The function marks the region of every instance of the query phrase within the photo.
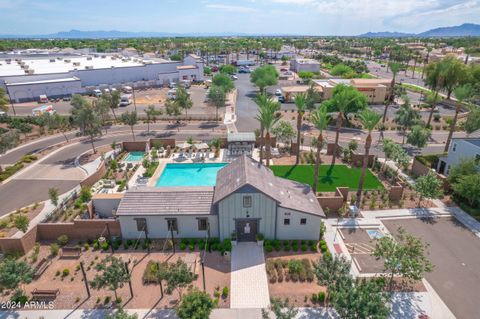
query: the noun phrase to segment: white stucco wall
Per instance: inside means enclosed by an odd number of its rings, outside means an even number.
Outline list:
[[[94,210],[95,208],[95,213],[102,217],[103,218],[107,218],[112,217],[112,212],[117,210],[120,202],[121,198],[94,198],[92,199]]]
[[[208,232],[198,230],[198,222],[197,218],[208,218],[210,225],[210,231],[211,237],[218,237],[218,219],[216,215],[172,215],[168,216],[164,215],[146,216],[137,215],[133,216],[119,216],[119,219],[123,238],[129,239],[144,238],[143,232],[137,231],[137,226],[135,218],[146,218],[147,228],[148,228],[149,238],[170,238],[170,233],[167,224],[167,219],[176,218],[178,225],[178,233],[174,231],[174,237],[179,238],[204,238]]]
[[[277,232],[277,239],[288,240],[318,240],[320,232],[320,224],[322,219],[321,217],[279,207],[278,209]],[[285,217],[290,219],[290,225],[284,225],[284,221]],[[303,218],[306,218],[306,224],[301,226],[300,221]]]
[[[16,102],[20,102],[30,100],[38,100],[40,95],[46,94],[48,98],[74,94],[85,92],[81,85],[81,81],[70,81],[68,82],[61,82],[45,83],[33,84],[19,85],[9,86],[8,88],[11,98]]]
[[[449,149],[448,154],[446,161],[446,165],[444,173],[446,175],[448,175],[449,170],[454,166],[460,163],[461,159],[475,159],[476,155],[480,156],[480,147],[471,143],[467,140],[459,139],[452,139]]]
[[[275,234],[275,220],[277,203],[273,200],[262,193],[254,193],[250,192],[244,193],[238,192],[240,193],[233,193],[218,203],[219,229],[221,239],[230,238],[232,233],[235,229],[235,219],[238,218],[250,218],[259,218],[259,232],[263,234],[267,238],[274,238]],[[252,204],[250,208],[243,208],[243,196],[252,196]]]

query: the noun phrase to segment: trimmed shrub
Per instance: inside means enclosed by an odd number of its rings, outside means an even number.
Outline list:
[[[302,252],[306,252],[308,249],[307,245],[303,244],[301,247]]]
[[[69,239],[67,235],[60,235],[57,239],[57,241],[60,246],[64,246],[68,244]]]
[[[265,246],[265,251],[269,253],[273,251],[273,247],[269,245],[267,246]]]
[[[229,293],[229,289],[228,287],[224,287],[222,291],[222,298],[226,299],[227,298]]]
[[[318,296],[318,302],[323,303],[325,300],[325,291],[324,293],[323,291],[319,293]]]
[[[183,242],[182,241],[179,245],[180,250],[182,250],[182,251],[186,249],[186,244]]]

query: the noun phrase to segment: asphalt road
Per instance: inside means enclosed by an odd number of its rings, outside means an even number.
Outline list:
[[[161,123],[152,123],[150,126],[150,130],[162,133],[164,137],[175,136],[186,136],[194,135],[200,138],[207,137],[210,132],[215,135],[218,132],[212,132],[213,128],[216,131],[221,132],[222,124],[218,124],[214,122],[210,122],[183,123],[177,129],[177,126],[170,123],[165,122]],[[62,134],[61,134],[37,140],[18,147],[15,149],[0,156],[0,165],[13,164],[19,160],[23,155],[37,152],[48,147],[66,141]],[[107,130],[109,135],[123,132],[130,132],[130,127],[123,125],[117,125]],[[135,126],[135,131],[147,131],[147,124],[139,124]],[[75,138],[77,131],[73,131],[66,134],[69,139]],[[195,131],[202,131],[199,133],[194,134]],[[77,140],[83,139],[85,137],[77,138]],[[192,133],[188,134],[188,132],[192,131]],[[117,139],[118,142],[121,139]]]
[[[409,233],[421,238],[425,243],[429,244],[428,251],[428,257],[434,265],[433,272],[426,274],[426,278],[442,299],[457,318],[462,319],[479,318],[478,297],[480,291],[480,244],[480,239],[453,218],[440,218],[431,220],[410,219],[398,220],[382,220],[391,233],[395,233],[400,225]]]
[[[411,70],[407,70],[407,76],[403,70],[399,72],[396,77],[396,82],[410,83],[421,86],[425,86],[424,82],[421,78],[421,73],[415,72],[414,78],[412,78],[413,73]],[[382,64],[386,66],[383,67],[378,63],[374,61],[366,61],[368,67],[370,71],[370,73],[378,77],[389,79],[393,78],[393,74],[389,69],[387,73],[387,69],[386,64]]]
[[[65,180],[61,178],[51,177],[47,177],[36,179],[29,179],[23,175],[22,179],[15,178],[0,186],[0,216],[4,215],[12,211],[30,204],[48,199],[48,188],[55,187],[59,189],[59,193],[63,193],[75,187],[81,181],[73,179]],[[90,141],[83,137],[80,142],[61,149],[52,155],[36,163],[46,167],[54,166],[58,169],[63,168],[73,168],[74,161],[77,156],[91,149]],[[226,135],[224,130],[217,129],[213,131],[207,126],[208,122],[202,124],[188,125],[181,127],[179,132],[175,129],[170,129],[165,131],[169,137],[171,136],[181,140],[185,140],[193,135],[195,139],[208,141],[214,137],[222,136]],[[114,141],[133,141],[130,129],[124,126],[110,130],[109,134],[95,139],[95,146],[98,147],[111,144]],[[32,148],[38,148],[38,144],[47,145],[53,141],[57,141],[58,137],[53,137],[44,141],[18,149],[7,155],[9,160],[15,157],[21,157],[28,150]],[[139,125],[136,129],[136,141],[148,139],[141,135],[142,131],[143,125]],[[159,130],[161,126],[164,130],[168,125],[163,124],[161,125],[153,125],[151,129]],[[2,155],[0,160],[4,160]]]

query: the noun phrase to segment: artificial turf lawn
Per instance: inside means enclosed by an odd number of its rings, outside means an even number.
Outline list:
[[[345,165],[320,165],[319,170],[319,181],[317,185],[317,192],[331,192],[335,191],[336,187],[349,187],[350,190],[357,190],[359,180],[361,173],[361,168],[351,168]],[[313,184],[315,165],[272,165],[270,168],[276,176],[292,180],[311,185]],[[367,170],[363,189],[366,190],[383,189],[383,186],[379,180],[374,176],[370,170]]]

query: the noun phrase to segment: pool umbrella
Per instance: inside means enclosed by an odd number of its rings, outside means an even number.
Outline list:
[[[191,147],[192,145],[186,142],[183,143],[177,146],[181,149],[187,149]]]
[[[199,144],[194,144],[195,148],[198,150],[202,150],[207,149],[209,148],[208,144],[204,143],[197,143]]]

